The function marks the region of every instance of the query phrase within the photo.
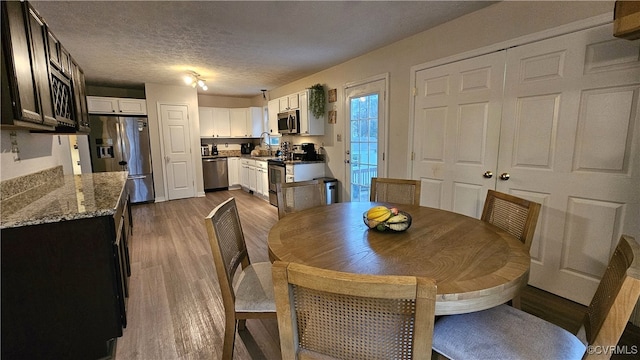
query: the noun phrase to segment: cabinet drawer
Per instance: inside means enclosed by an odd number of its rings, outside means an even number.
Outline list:
[[[268,166],[266,161],[255,160],[257,168],[266,170]]]

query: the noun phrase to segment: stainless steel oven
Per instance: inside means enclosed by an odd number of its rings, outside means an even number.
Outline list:
[[[268,169],[269,191],[269,200],[271,205],[277,206],[276,183],[284,183],[286,178],[286,169],[285,165],[283,161],[273,160],[268,160]]]

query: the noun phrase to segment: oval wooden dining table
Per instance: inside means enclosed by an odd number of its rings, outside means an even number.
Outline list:
[[[277,222],[269,232],[268,241],[270,259],[298,263],[321,268],[345,272],[364,274],[420,276],[435,279],[437,284],[436,315],[445,315],[465,313],[487,309],[506,302],[515,297],[528,282],[530,263],[529,253],[518,239],[497,227],[477,219],[448,211],[428,207],[364,202],[345,202],[309,209],[288,215]],[[412,226],[407,230],[399,233],[379,232],[368,228],[363,221],[363,213],[373,206],[382,204],[396,207],[412,215]]]

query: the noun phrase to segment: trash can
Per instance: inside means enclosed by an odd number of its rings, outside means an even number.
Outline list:
[[[337,202],[338,183],[337,179],[329,177],[320,177],[313,179],[323,182],[325,186],[326,204],[329,205]]]

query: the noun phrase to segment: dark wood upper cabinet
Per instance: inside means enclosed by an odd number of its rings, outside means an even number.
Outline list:
[[[10,107],[13,111],[10,118],[8,112],[2,111],[2,124],[24,126],[42,129],[50,129],[57,123],[53,117],[52,107],[50,104],[43,109],[40,93],[42,92],[41,83],[43,79],[39,72],[44,64],[38,61],[38,53],[32,53],[33,44],[31,32],[31,16],[25,3],[4,1],[1,3],[2,19],[3,71],[3,84],[6,83],[11,96],[7,97],[3,96],[2,108]],[[40,41],[41,49],[46,57],[44,42]],[[48,91],[48,82],[45,87]],[[39,22],[34,19],[35,24]]]
[[[55,36],[49,30],[48,35],[48,48],[49,60],[51,64],[57,68],[60,68],[60,58],[61,58],[59,42]]]
[[[47,26],[45,22],[28,2],[4,1],[1,3],[2,15],[2,91],[2,116],[1,123],[3,127],[18,127],[36,130],[71,132],[87,132],[88,118],[85,95],[84,75],[70,55]],[[4,95],[4,90],[8,91],[10,96]]]
[[[28,15],[29,37],[32,54],[32,64],[35,68],[33,72],[37,87],[40,100],[41,111],[43,116],[43,122],[47,125],[57,125],[57,121],[54,112],[53,100],[51,96],[51,88],[48,56],[47,51],[47,29],[45,23],[35,11],[26,3],[24,3],[25,9]]]
[[[72,74],[72,85],[74,101],[75,116],[77,124],[77,128],[78,132],[86,133],[90,133],[90,126],[87,103],[84,73],[80,66],[71,58],[70,59]]]
[[[70,78],[72,77],[72,72],[70,55],[67,51],[61,44],[49,28],[48,30],[48,52],[50,64],[60,72],[61,74]]]

